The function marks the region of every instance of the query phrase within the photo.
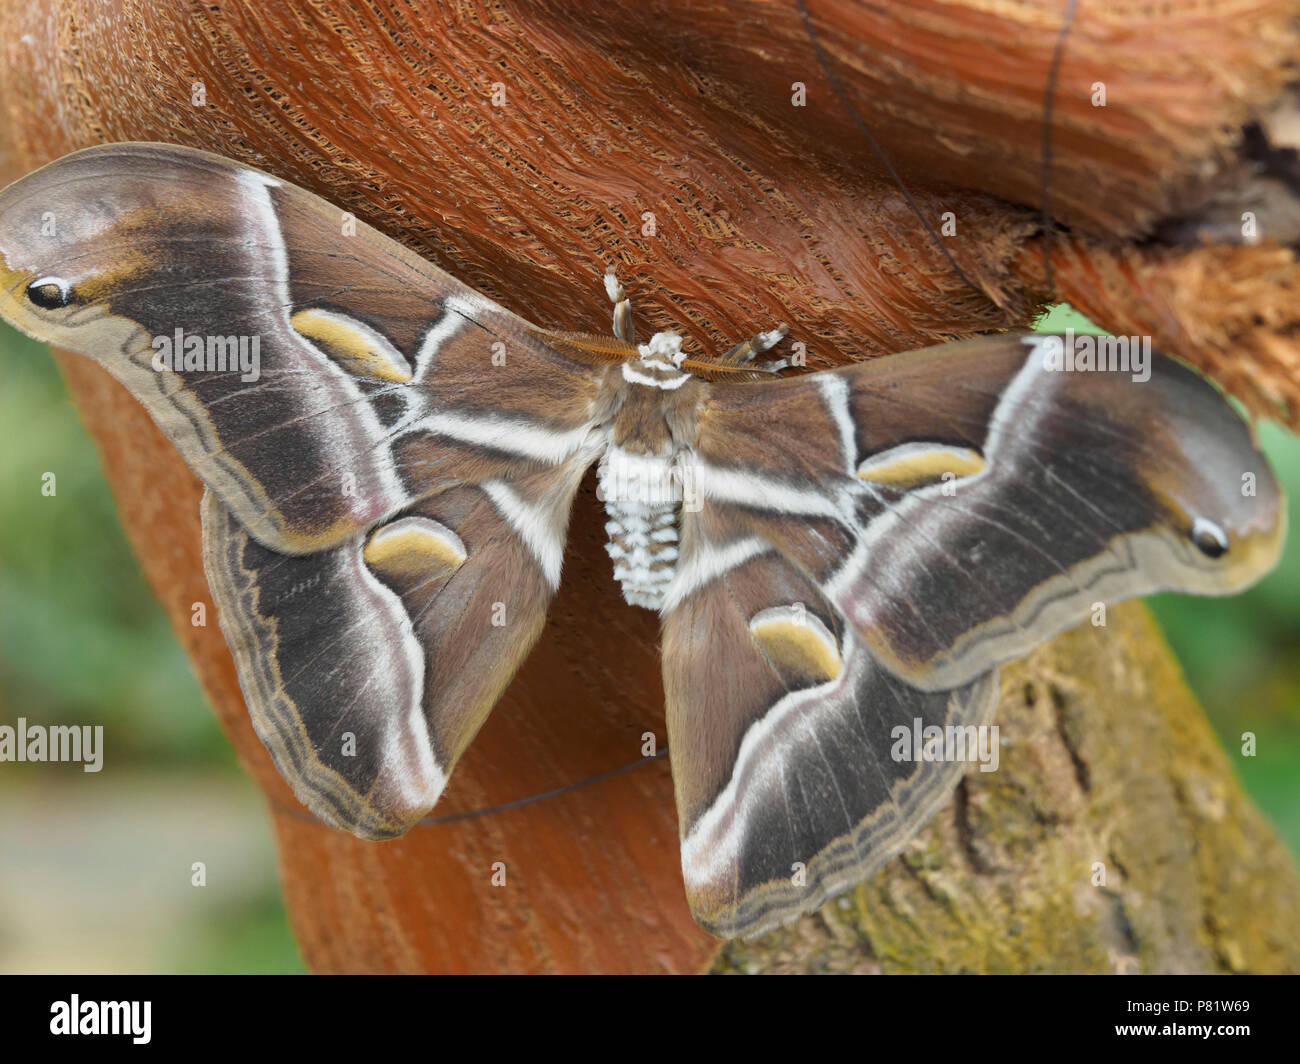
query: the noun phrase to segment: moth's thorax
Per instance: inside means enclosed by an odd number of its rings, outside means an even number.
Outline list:
[[[637,349],[640,357],[637,361],[624,363],[621,368],[623,379],[631,384],[655,390],[674,391],[683,387],[693,376],[679,367],[686,356],[681,349],[681,337],[673,332],[661,332],[655,334],[647,344],[639,345]]]
[[[678,527],[695,435],[695,416],[703,386],[697,378],[679,368],[684,357],[677,334],[660,332],[638,349],[641,359],[620,366],[621,388],[608,446],[598,468],[599,495],[607,510],[607,550],[614,563],[614,573],[629,604],[659,609],[677,568]]]

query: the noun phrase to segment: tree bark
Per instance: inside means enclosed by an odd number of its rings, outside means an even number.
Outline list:
[[[604,332],[610,312],[598,276],[614,261],[636,299],[641,329],[678,327],[695,350],[716,351],[772,322],[788,320],[815,368],[1026,322],[1044,300],[1068,297],[1107,328],[1154,332],[1172,351],[1210,370],[1255,410],[1300,419],[1295,254],[1285,239],[1232,249],[1138,243],[1164,220],[1201,216],[1242,180],[1241,129],[1279,106],[1300,41],[1295,2],[1226,2],[1185,13],[1152,4],[1081,11],[1066,41],[1055,92],[1048,206],[1070,231],[1043,234],[1041,120],[1061,5],[811,2],[813,24],[846,90],[932,230],[951,211],[957,232],[937,244],[835,96],[794,5],[760,1],[626,5],[575,3],[328,6],[67,0],[47,9],[3,0],[0,157],[7,178],[90,143],[153,139],[189,144],[243,160],[325,195],[539,325]],[[1112,970],[1132,962],[1145,970],[1298,969],[1295,872],[1239,788],[1142,612],[1122,612],[1111,631],[1075,633],[1009,674],[1001,718],[1014,744],[1000,773],[973,778],[921,841],[849,899],[757,944],[728,946],[715,963],[735,969]],[[198,553],[198,484],[134,402],[86,359],[60,361],[102,455],[132,541],[241,759],[268,798],[292,920],[308,964],[320,971],[693,971],[709,965],[717,945],[689,919],[682,892],[669,768],[660,760],[538,802],[484,816],[424,825],[392,843],[364,843],[322,826],[295,802],[254,735],[218,628],[190,628],[191,603],[210,602]],[[564,581],[542,640],[462,762],[436,815],[474,813],[636,763],[645,731],[664,738],[655,617],[622,604],[601,548],[600,517],[589,484],[578,499]],[[1140,785],[1173,812],[1158,820],[1124,804]],[[1110,87],[1106,108],[1088,102],[1096,80]],[[1107,865],[1107,887],[1091,887],[1091,862]],[[1173,296],[1196,277],[1192,302]]]

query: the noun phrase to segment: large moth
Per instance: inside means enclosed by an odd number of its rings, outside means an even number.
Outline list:
[[[756,934],[813,907],[894,856],[949,796],[966,765],[959,760],[892,757],[895,727],[978,727],[996,710],[998,666],[1086,617],[1094,604],[1165,589],[1217,595],[1243,589],[1273,566],[1285,535],[1279,490],[1248,429],[1209,383],[1158,354],[1144,380],[1129,372],[1059,372],[1038,338],[1002,334],[819,372],[775,377],[782,364],[757,359],[785,330],[763,332],[715,359],[689,357],[673,332],[636,343],[629,302],[612,273],[613,337],[550,332],[527,323],[364,224],[341,236],[339,211],[304,190],[218,156],[161,144],[115,144],[73,153],[0,192],[0,313],[27,334],[97,359],[141,401],[207,487],[202,514],[206,571],[257,732],[301,800],[326,822],[370,840],[402,834],[433,807],[460,757],[536,639],[560,579],[570,502],[593,466],[608,514],[609,554],[628,603],[661,612],[668,729],[687,893],[696,919],[716,935]]]

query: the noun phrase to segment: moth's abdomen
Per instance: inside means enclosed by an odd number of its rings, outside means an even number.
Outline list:
[[[604,503],[609,519],[605,527],[609,540],[606,548],[614,563],[614,575],[621,585],[627,603],[658,610],[675,573],[678,554],[678,516],[683,496],[674,455],[637,455],[612,445],[601,460],[598,472],[599,496]]]

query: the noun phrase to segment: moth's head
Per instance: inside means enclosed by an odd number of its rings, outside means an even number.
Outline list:
[[[682,338],[678,333],[669,331],[656,333],[649,342],[638,346],[638,352],[644,361],[668,363],[678,369],[687,356],[681,349]]]
[[[85,209],[73,206],[57,167],[48,167],[22,178],[0,192],[0,311],[6,320],[30,335],[45,340],[66,328],[85,298],[79,290],[91,273],[86,248],[75,239]]]
[[[85,281],[84,260],[80,269],[74,266],[76,250],[67,248],[49,228],[57,225],[57,212],[40,210],[38,198],[24,194],[24,179],[0,193],[0,312],[7,321],[24,332],[39,339],[54,339],[54,334],[65,332],[84,298],[77,287]]]
[[[1131,420],[1143,425],[1143,438],[1160,442],[1135,456],[1147,486],[1164,510],[1163,520],[1178,543],[1175,548],[1184,565],[1175,587],[1206,594],[1234,593],[1251,585],[1275,566],[1287,535],[1285,497],[1250,428],[1212,388],[1183,366],[1170,362],[1161,372],[1157,382],[1164,392],[1164,402],[1131,411]],[[1144,383],[1131,390],[1141,393]]]
[[[111,145],[70,155],[23,177],[0,192],[0,317],[33,337],[89,354],[103,349],[102,321],[111,312],[114,294],[133,287],[132,280],[151,269],[150,233],[157,233],[160,210],[183,210],[182,203],[163,204],[157,190],[166,186],[156,175],[133,173],[119,146]]]
[[[1162,492],[1174,515],[1167,519],[1175,534],[1182,538],[1182,557],[1187,568],[1180,583],[1191,591],[1206,594],[1228,594],[1246,589],[1273,568],[1280,557],[1287,531],[1285,499],[1262,454],[1249,468],[1231,468],[1196,479],[1193,472],[1183,482]]]

